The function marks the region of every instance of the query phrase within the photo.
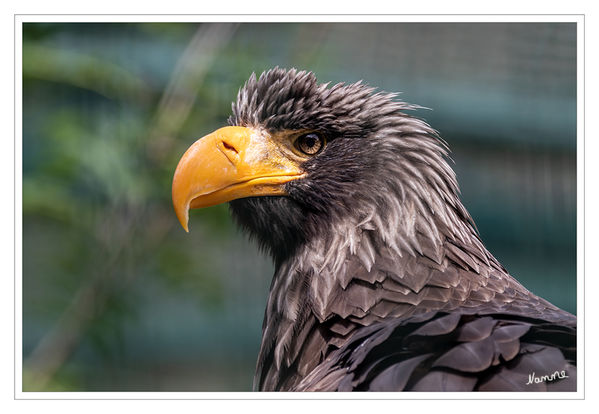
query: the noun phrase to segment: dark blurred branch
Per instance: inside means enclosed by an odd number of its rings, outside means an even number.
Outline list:
[[[24,377],[29,391],[45,389],[57,371],[65,362],[76,348],[93,318],[102,312],[111,294],[109,288],[117,276],[126,273],[125,283],[131,284],[135,278],[136,273],[117,268],[122,253],[128,250],[137,237],[144,237],[141,233],[152,232],[152,241],[158,246],[172,226],[157,218],[155,228],[148,230],[148,226],[153,226],[154,221],[151,215],[139,220],[140,215],[132,213],[145,209],[143,205],[128,205],[123,209],[114,209],[108,219],[98,224],[97,234],[99,242],[109,258],[101,268],[80,287],[54,327],[41,340],[24,364]],[[174,72],[158,106],[154,120],[146,135],[150,137],[147,147],[151,162],[158,163],[164,159],[165,152],[172,148],[176,135],[189,115],[205,75],[221,49],[225,47],[236,29],[236,24],[206,24],[200,26],[176,66]],[[156,215],[162,215],[162,209],[150,210]]]
[[[27,391],[40,391],[45,389],[48,383],[78,345],[87,326],[99,310],[99,306],[106,300],[98,293],[106,283],[104,274],[100,272],[80,288],[73,298],[70,304],[61,316],[57,323],[42,339],[26,361],[24,365],[24,376],[27,375]]]
[[[68,307],[63,313],[54,327],[45,335],[26,361],[24,365],[30,390],[43,390],[55,373],[64,363],[75,349],[91,320],[103,311],[107,296],[106,288],[120,274],[116,266],[123,253],[133,241],[134,232],[120,233],[124,235],[116,240],[106,240],[102,243],[103,251],[107,252],[108,257],[104,265],[96,269],[93,274],[88,276],[85,283],[79,288]],[[132,228],[134,223],[133,216],[126,215],[124,220],[117,216],[118,212],[114,210],[110,221],[115,222],[120,221],[122,228]]]

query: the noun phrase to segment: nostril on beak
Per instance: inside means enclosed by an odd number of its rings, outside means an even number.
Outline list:
[[[236,165],[239,160],[239,153],[235,146],[225,140],[222,140],[221,143],[222,143],[222,147],[219,145],[217,146],[223,154],[229,160],[232,165],[236,166]]]
[[[232,145],[225,141],[221,141],[223,142],[223,145],[226,150],[234,152],[236,154],[238,154],[238,152],[236,148]]]

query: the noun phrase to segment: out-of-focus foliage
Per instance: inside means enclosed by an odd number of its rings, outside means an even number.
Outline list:
[[[576,29],[571,24],[58,24],[26,23],[23,29],[23,390],[249,390],[259,343],[261,321],[272,270],[271,264],[234,228],[225,205],[191,212],[190,235],[181,230],[171,209],[170,182],[179,157],[194,140],[224,124],[238,89],[253,71],[258,73],[275,65],[312,69],[323,82],[364,80],[389,91],[404,91],[403,99],[435,109],[415,114],[428,120],[451,145],[465,201],[491,251],[528,288],[570,311],[575,312],[576,265]]]

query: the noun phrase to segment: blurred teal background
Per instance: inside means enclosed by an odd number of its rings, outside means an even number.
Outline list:
[[[388,91],[402,91],[401,99],[430,108],[416,113],[436,128],[450,145],[465,204],[470,211],[488,248],[524,286],[573,313],[576,309],[576,24],[534,23],[447,24],[401,23],[375,24],[339,23],[171,24],[58,24],[24,23],[23,32],[23,391],[249,391],[261,334],[262,318],[273,266],[233,225],[225,205],[191,212],[190,235],[182,231],[171,208],[170,183],[179,158],[193,141],[226,123],[232,99],[248,76],[278,65],[313,70],[321,82],[353,82],[360,79]]]

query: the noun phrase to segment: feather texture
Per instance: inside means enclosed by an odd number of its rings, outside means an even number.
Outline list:
[[[276,268],[266,308],[262,341],[254,383],[258,390],[335,391],[363,390],[384,391],[505,391],[576,390],[576,318],[535,295],[519,284],[485,248],[470,216],[460,199],[457,178],[447,161],[448,147],[432,127],[405,112],[419,108],[396,99],[396,95],[377,91],[361,82],[350,84],[318,84],[313,73],[275,68],[257,77],[253,74],[238,94],[229,124],[258,128],[269,133],[280,131],[316,131],[328,139],[324,150],[301,164],[306,177],[285,184],[285,197],[248,198],[230,202],[234,218],[272,255]]]

